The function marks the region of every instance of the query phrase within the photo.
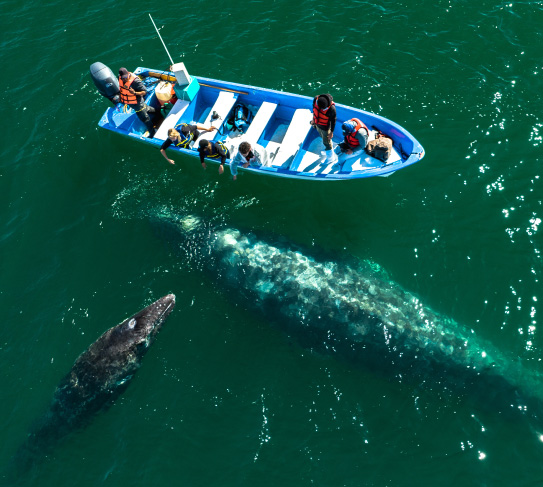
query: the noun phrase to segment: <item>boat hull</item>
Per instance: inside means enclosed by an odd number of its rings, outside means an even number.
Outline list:
[[[150,139],[144,136],[146,129],[133,110],[127,110],[120,104],[106,110],[99,123],[101,127],[132,138],[149,145],[159,148],[167,136],[167,128],[183,122],[218,126],[219,130],[205,135],[212,141],[222,140],[230,150],[230,158],[225,163],[229,165],[245,135],[226,131],[224,125],[231,107],[236,103],[243,103],[256,116],[247,131],[248,140],[263,147],[270,156],[269,164],[259,167],[238,168],[239,170],[267,176],[320,181],[337,181],[387,175],[420,161],[424,156],[423,147],[409,132],[399,125],[383,117],[355,108],[336,103],[337,121],[333,137],[334,145],[342,141],[341,123],[354,117],[362,120],[370,130],[370,138],[380,131],[393,139],[393,151],[386,164],[361,151],[355,157],[340,156],[339,163],[326,163],[323,154],[324,147],[317,131],[309,127],[313,98],[305,96],[247,85],[201,77],[195,77],[199,85],[198,91],[193,99],[177,103],[164,120],[159,120],[160,125],[154,138]],[[138,67],[134,72],[142,78],[147,88],[146,103],[156,108],[161,107],[154,91],[157,84],[161,80],[174,82],[175,78],[168,72]],[[176,151],[184,155],[198,158],[197,144],[192,148],[185,149],[169,146],[170,158]],[[224,109],[223,117],[214,121],[211,115]],[[206,162],[218,163],[207,158]]]

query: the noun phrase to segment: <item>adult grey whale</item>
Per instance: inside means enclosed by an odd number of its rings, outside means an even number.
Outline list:
[[[362,262],[348,264],[327,260],[320,261],[288,245],[275,245],[232,228],[218,227],[195,216],[173,216],[167,209],[151,217],[171,240],[174,232],[184,259],[195,267],[208,269],[217,280],[221,289],[227,288],[232,299],[242,299],[246,307],[263,313],[309,347],[360,363],[376,372],[400,381],[408,380],[423,389],[427,388],[447,397],[458,392],[466,398],[474,398],[498,412],[526,411],[528,407],[538,416],[543,410],[540,374],[523,366],[517,358],[507,357],[491,344],[449,318],[440,315],[420,302],[416,296],[389,279],[375,263]]]
[[[175,296],[170,294],[161,298],[121,323],[107,330],[85,351],[78,357],[69,373],[65,376],[56,389],[50,406],[47,412],[38,422],[29,434],[27,440],[18,451],[15,460],[19,469],[30,465],[38,458],[49,450],[60,439],[75,429],[84,425],[98,412],[110,406],[114,399],[124,391],[130,380],[141,364],[141,360],[152,343],[165,320],[175,306]]]

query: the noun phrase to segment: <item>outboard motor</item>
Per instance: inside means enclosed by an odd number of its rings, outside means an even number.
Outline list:
[[[102,95],[110,100],[114,105],[120,102],[120,92],[118,80],[109,67],[100,62],[95,62],[90,67],[90,74],[98,90]]]

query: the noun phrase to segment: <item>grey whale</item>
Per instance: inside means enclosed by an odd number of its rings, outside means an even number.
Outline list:
[[[154,340],[163,323],[175,306],[175,296],[171,294],[163,297],[117,325],[107,330],[78,357],[70,371],[61,381],[56,389],[48,411],[34,426],[28,435],[26,442],[20,447],[15,457],[15,461],[19,470],[28,467],[45,454],[61,439],[75,429],[85,426],[95,414],[107,408],[125,390],[131,379],[140,366],[143,357]]]
[[[449,398],[451,391],[458,397],[472,398],[499,413],[524,412],[529,408],[539,416],[543,411],[543,396],[541,392],[541,374],[522,365],[518,358],[505,355],[488,341],[449,318],[441,315],[422,303],[418,297],[391,280],[375,263],[359,262],[355,265],[329,260],[319,260],[287,244],[274,245],[250,233],[245,234],[234,228],[220,227],[193,215],[173,216],[169,210],[159,210],[150,220],[161,227],[161,232],[176,245],[186,260],[199,269],[207,269],[210,276],[235,299],[241,299],[247,308],[255,310],[284,328],[292,336],[301,337],[302,345],[354,361],[391,380],[406,381]]]

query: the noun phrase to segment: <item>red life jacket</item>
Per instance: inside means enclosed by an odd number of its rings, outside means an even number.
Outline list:
[[[357,132],[362,128],[364,128],[368,133],[369,135],[369,131],[366,125],[358,119],[356,118],[352,118],[351,120],[356,124],[355,128],[352,133],[345,135],[345,142],[351,147],[356,147],[360,145],[359,141],[356,137]]]
[[[132,83],[136,79],[136,75],[130,72],[128,80],[124,81],[119,77],[120,98],[122,103],[126,105],[137,105],[137,98],[135,94],[130,93],[129,89]]]
[[[332,101],[330,106],[324,112],[319,108],[317,103],[318,97],[316,97],[313,104],[313,124],[323,127],[328,127],[329,123],[329,116],[327,115],[328,111],[332,105],[336,104]]]

